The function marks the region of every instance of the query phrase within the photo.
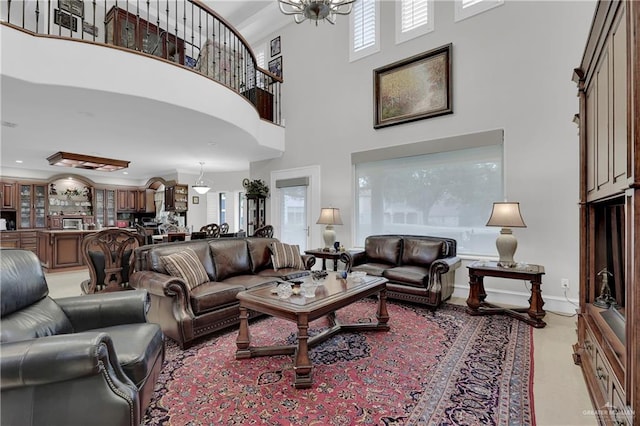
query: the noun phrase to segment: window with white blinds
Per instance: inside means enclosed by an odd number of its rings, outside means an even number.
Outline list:
[[[396,8],[396,43],[400,43],[406,41],[433,31],[434,27],[434,0],[401,0],[395,2]]]
[[[355,60],[379,51],[379,5],[377,0],[357,0],[354,4],[350,18],[350,32],[351,36],[350,57],[351,61]]]
[[[503,4],[504,4],[504,0],[455,0],[455,21],[457,22],[481,13],[487,11]]]

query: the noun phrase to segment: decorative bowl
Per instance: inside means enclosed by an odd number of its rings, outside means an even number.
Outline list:
[[[318,281],[314,280],[309,280],[311,281],[306,281],[302,283],[300,287],[301,287],[302,293],[305,297],[315,297],[315,294],[317,289],[319,285]]]
[[[350,278],[355,281],[362,281],[366,275],[366,272],[360,271],[354,271],[349,274],[349,278]]]

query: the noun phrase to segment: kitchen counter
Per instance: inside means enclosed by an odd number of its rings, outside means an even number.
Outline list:
[[[84,261],[82,253],[82,242],[85,235],[91,234],[97,232],[97,230],[39,230],[37,233],[37,253],[43,267],[50,271],[84,266]]]

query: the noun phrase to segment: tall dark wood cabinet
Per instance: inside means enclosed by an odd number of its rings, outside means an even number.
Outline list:
[[[261,195],[254,195],[246,194],[247,201],[246,205],[247,209],[246,219],[247,217],[247,235],[252,236],[258,228],[265,226],[266,222],[266,197]]]
[[[576,117],[580,131],[580,301],[578,320],[578,340],[574,347],[574,361],[580,365],[600,424],[609,425],[633,425],[640,421],[640,298],[640,242],[637,233],[640,223],[640,43],[639,39],[640,1],[598,1],[581,65],[574,71],[581,107]]]

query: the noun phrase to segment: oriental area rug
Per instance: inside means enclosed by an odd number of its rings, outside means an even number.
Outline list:
[[[309,389],[295,389],[292,356],[272,356],[235,360],[237,328],[211,337],[184,351],[168,339],[166,360],[144,423],[148,425],[416,425],[535,425],[533,401],[533,354],[532,329],[526,324],[505,316],[472,317],[466,314],[462,306],[444,304],[434,312],[425,308],[389,302],[390,332],[341,332],[310,350],[313,366],[313,386]],[[290,322],[270,317],[263,317],[249,323],[252,345],[290,344],[296,341],[296,325]],[[338,311],[336,316],[344,322],[375,321],[376,301],[365,299]],[[310,323],[310,336],[328,326],[325,318]]]

